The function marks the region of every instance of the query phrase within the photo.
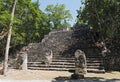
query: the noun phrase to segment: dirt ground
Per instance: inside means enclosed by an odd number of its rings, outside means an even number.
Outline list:
[[[35,70],[29,70],[26,72],[25,72],[21,70],[9,69],[8,74],[5,78],[3,75],[0,75],[0,80],[46,80],[54,82],[59,81],[66,81],[64,82],[71,80],[70,78],[73,73],[71,73],[67,71],[51,71]],[[85,75],[85,79],[84,79],[80,81],[87,82],[91,82],[95,81],[99,82],[103,81],[101,82],[120,82],[120,72],[112,72],[103,74],[95,73],[88,73]]]

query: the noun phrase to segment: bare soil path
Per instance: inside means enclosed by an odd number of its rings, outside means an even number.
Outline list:
[[[18,70],[13,69],[9,70],[8,74],[5,78],[3,75],[0,75],[0,80],[45,80],[53,82],[62,81],[67,82],[71,82],[70,79],[71,81],[70,77],[72,73],[65,71],[51,71],[35,70],[29,70],[26,72],[19,70]],[[83,80],[80,81],[87,82],[93,82],[93,81],[97,82],[95,81],[100,82],[120,82],[120,72],[111,72],[109,73],[102,74],[96,73],[88,73],[85,75],[85,79]]]

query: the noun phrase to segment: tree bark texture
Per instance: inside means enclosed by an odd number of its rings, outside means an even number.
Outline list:
[[[7,41],[5,55],[4,65],[3,69],[4,71],[3,72],[5,77],[7,75],[8,61],[8,57],[10,44],[11,36],[12,30],[13,20],[14,16],[15,8],[17,1],[18,0],[14,0],[13,7],[12,9],[10,22],[9,27],[9,31]]]

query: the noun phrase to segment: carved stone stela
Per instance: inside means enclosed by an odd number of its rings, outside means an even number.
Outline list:
[[[77,51],[76,49],[75,56],[75,73],[73,78],[78,79],[83,79],[84,78],[84,74],[86,74],[87,73],[86,68],[86,57],[84,52],[78,49]]]

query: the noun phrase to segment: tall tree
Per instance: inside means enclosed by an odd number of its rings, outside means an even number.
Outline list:
[[[49,23],[47,19],[48,19],[45,13],[42,12],[39,8],[39,4],[36,2],[32,2],[29,0],[23,0],[19,1],[16,9],[15,18],[16,18],[14,22],[15,24],[15,28],[12,30],[14,30],[13,35],[12,44],[19,44],[19,43],[23,44],[27,44],[33,42],[40,42],[44,35],[45,33],[46,35],[49,31]],[[13,39],[17,39],[16,41]]]
[[[50,25],[47,15],[40,10],[39,7],[39,3],[37,2],[31,2],[31,0],[18,0],[16,7],[16,11],[14,17],[13,23],[14,25],[14,29],[13,27],[12,31],[11,46],[13,46],[21,44],[26,44],[26,45],[30,43],[36,42],[40,42],[46,33],[47,34],[50,30]],[[8,28],[9,26],[10,14],[14,0],[0,0],[0,45],[1,43],[0,48],[0,54],[3,54],[5,50],[5,46],[7,38],[7,36],[9,28]]]
[[[9,31],[7,41],[5,54],[4,67],[4,74],[6,77],[7,73],[8,61],[8,59],[9,49],[11,37],[12,31],[13,20],[14,16],[15,8],[17,1],[18,0],[14,0],[13,8],[12,9],[10,22],[9,27]]]
[[[93,30],[98,32],[99,31],[104,38],[107,37],[116,37],[120,36],[120,21],[119,23],[120,19],[120,1],[118,0],[100,0],[102,1],[98,0],[85,0],[83,1],[84,7],[79,9],[78,11],[78,15],[77,17],[78,19],[77,24],[84,23],[88,24],[89,26],[89,27],[93,28]]]
[[[52,26],[52,29],[58,29],[56,28],[66,27],[64,26],[69,27],[70,26],[69,22],[72,18],[71,13],[70,15],[70,11],[65,9],[65,5],[63,4],[57,4],[55,5],[48,5],[45,10],[46,10],[46,12],[48,16],[50,22]]]

